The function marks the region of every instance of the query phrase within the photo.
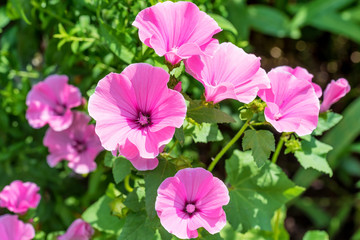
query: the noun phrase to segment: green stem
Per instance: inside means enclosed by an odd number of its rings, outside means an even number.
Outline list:
[[[130,174],[126,176],[124,180],[124,184],[125,188],[128,192],[132,192],[133,190],[133,189],[130,185]]]
[[[170,154],[177,144],[178,142],[177,138],[176,140],[172,146],[168,151],[168,154]]]
[[[41,11],[55,18],[61,22],[70,26],[75,26],[73,25],[75,24],[70,21],[64,18],[49,10],[45,8],[42,8],[37,2],[33,1],[31,1],[31,4],[40,11]]]
[[[233,144],[238,140],[249,125],[249,121],[251,120],[247,120],[240,130],[239,131],[227,144],[216,156],[214,160],[211,163],[208,168],[209,171],[211,172],[214,168],[217,163],[220,159]]]
[[[281,212],[281,208],[279,209],[275,212],[275,219],[274,234],[274,240],[278,240],[279,238],[280,231],[279,230],[279,224]]]
[[[285,140],[285,134],[284,132],[281,136],[276,148],[276,149],[272,157],[272,162],[275,163],[276,163],[277,160],[283,145]]]

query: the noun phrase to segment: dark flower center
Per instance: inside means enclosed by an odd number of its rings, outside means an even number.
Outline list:
[[[195,213],[197,212],[196,206],[195,203],[186,203],[183,211],[186,213],[190,216],[191,216]]]
[[[66,110],[66,106],[62,104],[57,104],[53,110],[54,110],[55,114],[61,116],[65,114]]]
[[[146,113],[139,112],[139,113],[138,117],[136,121],[141,127],[145,127],[149,125],[151,125],[151,123],[150,114],[146,114]]]
[[[71,145],[72,145],[73,149],[74,149],[79,153],[84,152],[87,148],[86,144],[82,141],[74,140]]]

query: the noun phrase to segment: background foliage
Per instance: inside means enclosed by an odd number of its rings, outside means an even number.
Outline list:
[[[87,176],[76,175],[62,163],[51,169],[46,162],[47,149],[41,144],[46,129],[36,130],[31,128],[25,118],[25,98],[33,84],[54,73],[68,75],[71,83],[77,86],[86,98],[91,95],[97,81],[110,72],[120,72],[130,63],[145,62],[166,68],[162,59],[139,41],[136,28],[130,26],[139,11],[158,1],[108,0],[10,0],[0,6],[0,188],[17,179],[36,182],[41,188],[42,199],[37,211],[35,221],[42,232],[37,235],[38,239],[52,239],[52,233],[66,229],[75,218],[82,216],[101,232],[96,232],[97,239],[112,239],[112,234],[121,231],[119,239],[136,239],[133,233],[140,227],[143,239],[152,234],[156,238],[169,239],[168,233],[154,230],[159,223],[151,203],[155,200],[157,186],[148,182],[159,182],[166,177],[174,175],[176,168],[187,166],[191,161],[194,166],[206,166],[241,125],[237,109],[242,105],[234,101],[225,101],[222,105],[222,110],[233,116],[236,122],[229,124],[198,124],[187,121],[184,126],[185,136],[177,136],[184,148],[173,151],[183,153],[174,166],[165,164],[162,160],[156,170],[137,177],[128,161],[113,158],[107,153],[100,154],[97,159],[98,169]],[[293,1],[195,0],[197,5],[212,16],[224,30],[216,36],[221,41],[229,41],[262,58],[262,65],[267,71],[279,65],[302,66],[314,74],[316,82],[324,88],[330,80],[344,77],[349,80],[352,90],[344,99],[333,107],[336,112],[343,112],[344,117],[336,127],[325,133],[321,140],[324,144],[331,145],[332,149],[320,146],[318,151],[313,152],[310,160],[303,158],[301,165],[312,164],[312,158],[323,160],[326,153],[332,170],[320,167],[327,175],[311,169],[303,169],[291,154],[281,155],[277,165],[264,163],[275,146],[268,146],[267,151],[255,154],[228,151],[226,166],[223,159],[216,167],[215,175],[227,180],[235,189],[232,194],[250,199],[258,197],[267,198],[266,190],[272,188],[272,183],[256,192],[241,192],[242,188],[252,184],[251,179],[260,180],[269,174],[278,177],[282,184],[276,201],[260,211],[263,215],[275,214],[271,223],[258,222],[260,218],[254,218],[252,222],[239,222],[237,217],[228,214],[229,225],[221,232],[224,239],[287,239],[290,235],[292,239],[325,239],[326,232],[308,230],[325,230],[332,239],[360,239],[360,181],[360,143],[359,138],[360,96],[360,3],[355,0],[301,0]],[[195,99],[201,99],[202,85],[184,73],[181,77],[184,90]],[[266,137],[270,128],[263,128],[260,137],[250,130],[246,131],[244,142],[238,141],[232,149],[252,149],[252,141]],[[124,180],[131,171],[134,178],[128,179],[134,190],[122,203],[121,194],[126,192]],[[254,158],[259,165],[267,164],[260,170],[249,159],[240,169],[236,160],[242,153],[244,159]],[[289,202],[286,209],[281,205],[299,194],[304,190],[291,183],[288,178],[306,189],[301,196]],[[202,234],[205,239],[221,239],[219,235],[207,236],[204,230]],[[243,201],[243,212],[249,211],[250,202]],[[248,181],[240,183],[235,179],[241,176],[249,177]],[[304,139],[302,145],[314,143],[315,139]],[[198,123],[202,116],[191,115]],[[130,212],[124,213],[122,204],[128,207]],[[229,119],[217,119],[216,122],[227,122]],[[124,215],[128,214],[126,222],[120,217]],[[241,235],[233,230],[247,232]],[[263,230],[251,228],[256,225]],[[302,152],[298,151],[295,155],[301,156]],[[106,210],[111,207],[112,215]]]

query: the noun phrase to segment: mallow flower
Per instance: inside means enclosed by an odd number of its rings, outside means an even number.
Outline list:
[[[224,183],[213,175],[208,171],[202,168],[188,168],[178,171],[174,177],[170,177],[164,180],[159,187],[157,192],[157,196],[155,204],[155,209],[162,225],[167,231],[182,239],[196,238],[198,235],[197,229],[202,227],[212,234],[218,233],[226,225],[226,215],[222,207],[228,204],[230,200],[228,190]]]
[[[94,234],[94,230],[89,223],[88,223],[81,219],[76,219],[69,227],[66,232],[66,233],[62,235],[57,238],[59,240],[90,240],[93,234]]]
[[[34,238],[35,236],[35,231],[32,225],[28,223],[25,223],[19,220],[17,215],[12,215],[7,214],[0,216],[0,239],[3,240],[30,240]]]
[[[290,73],[277,68],[275,68],[268,73],[271,83],[271,88],[262,90],[259,91],[258,95],[267,105],[264,112],[266,120],[279,132],[294,132],[301,136],[309,134],[315,129],[317,125],[320,106],[318,97],[316,95],[315,91],[310,82],[299,79]]]
[[[79,174],[86,174],[96,169],[95,159],[99,152],[103,150],[99,139],[95,132],[95,126],[91,124],[88,124],[91,118],[87,115],[83,113],[75,111],[73,122],[69,128],[61,132],[57,132],[50,128],[46,132],[43,142],[44,145],[48,147],[49,153],[47,157],[47,161],[50,166],[53,167],[62,160],[67,160],[69,167]]]
[[[350,86],[347,80],[343,78],[341,78],[337,80],[338,81],[332,80],[327,86],[324,92],[323,101],[321,104],[320,108],[320,112],[324,112],[328,110],[331,106],[333,104],[338,101],[347,94],[350,90]]]
[[[0,206],[7,209],[12,212],[21,214],[25,214],[29,208],[36,208],[40,201],[41,197],[38,192],[40,189],[35,183],[29,182],[23,182],[19,180],[15,180],[9,185],[5,186],[0,193]]]
[[[298,66],[294,68],[292,68],[288,66],[279,66],[281,67],[277,67],[276,69],[285,71],[290,73],[296,77],[296,78],[310,82],[315,91],[316,94],[319,99],[322,95],[322,91],[321,87],[317,84],[312,82],[313,76],[313,75],[309,73],[306,69]]]
[[[139,37],[142,42],[149,47],[154,49],[159,56],[164,56],[167,61],[174,65],[178,63],[183,59],[187,59],[191,56],[196,55],[211,54],[213,47],[217,45],[218,41],[212,38],[214,34],[219,33],[221,29],[214,19],[201,10],[194,4],[190,2],[180,1],[175,3],[167,1],[147,8],[138,13],[132,25],[139,29]]]
[[[50,75],[45,80],[35,84],[27,95],[26,104],[28,108],[26,112],[26,117],[30,125],[34,128],[40,128],[47,124],[56,131],[61,131],[68,128],[71,125],[73,117],[70,109],[78,106],[82,104],[81,94],[78,88],[68,84],[68,77],[65,75]]]
[[[203,84],[205,89],[205,101],[217,103],[225,99],[234,99],[244,103],[248,103],[255,99],[259,89],[263,89],[270,88],[270,81],[265,71],[260,66],[260,58],[252,54],[248,54],[241,49],[231,43],[221,43],[214,52],[213,57],[207,56],[194,56],[185,61],[186,71]]]
[[[183,124],[186,113],[186,105],[183,96],[177,91],[168,88],[169,74],[161,68],[152,66],[145,63],[130,64],[121,74],[113,73],[109,74],[99,81],[94,93],[89,100],[88,108],[90,116],[96,120],[96,125],[95,130],[100,139],[102,145],[107,151],[112,151],[114,155],[120,154],[130,160],[134,167],[140,170],[150,170],[155,168],[158,164],[157,156],[163,149],[166,144],[170,142],[175,132],[175,128],[179,128]]]

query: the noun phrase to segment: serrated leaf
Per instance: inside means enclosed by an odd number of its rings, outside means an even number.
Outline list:
[[[124,224],[124,220],[112,215],[111,214],[110,204],[112,200],[108,196],[104,195],[96,202],[92,205],[86,209],[87,210],[83,213],[82,218],[92,226],[100,231],[102,231],[115,234],[119,232]]]
[[[251,149],[252,155],[258,167],[262,167],[265,163],[269,158],[271,151],[275,151],[275,140],[273,135],[270,131],[264,130],[258,130],[260,131],[252,130],[249,130],[245,131],[243,139],[242,144],[244,150],[248,150]]]
[[[155,206],[155,202],[157,194],[157,190],[160,185],[166,177],[171,177],[175,175],[176,171],[175,165],[161,157],[158,157],[159,161],[158,165],[154,170],[145,172],[145,177],[144,175],[145,183],[146,194],[145,203],[146,209],[149,219],[152,219],[158,215],[156,215]]]
[[[333,127],[338,123],[340,122],[343,117],[339,114],[331,112],[328,112],[324,114],[320,114],[318,124],[316,129],[314,130],[313,135],[317,135],[315,136],[321,135],[326,131]]]
[[[230,159],[226,160],[225,168],[228,176],[227,181],[230,185],[230,201],[228,205],[224,207],[227,217],[227,219],[235,230],[245,232],[253,228],[258,227],[263,230],[267,231],[271,231],[271,220],[276,210],[285,204],[290,200],[296,197],[302,193],[305,189],[295,185],[278,166],[268,161],[261,169],[257,167],[250,152],[243,152],[235,150]]]
[[[191,118],[198,123],[226,123],[235,122],[235,121],[231,116],[226,113],[221,111],[221,110],[208,106],[202,105],[201,101],[197,100],[190,100],[190,105],[187,112],[187,117]]]
[[[116,184],[122,181],[127,175],[131,173],[132,165],[130,161],[125,158],[120,156],[121,157],[116,157],[114,161],[113,169],[112,173],[113,172],[114,179]]]
[[[155,229],[151,228],[151,227],[147,221],[145,212],[139,212],[137,213],[133,213],[129,214],[126,218],[126,221],[124,225],[121,233],[118,239],[119,240],[137,240],[152,239],[155,235]]]
[[[225,18],[221,16],[216,14],[211,14],[211,13],[207,15],[209,15],[214,19],[223,30],[226,30],[231,32],[236,36],[238,35],[238,31],[237,30],[232,23]]]
[[[204,143],[223,140],[223,136],[221,132],[218,128],[218,124],[201,123],[203,124],[199,124],[193,125],[193,127],[191,133],[191,135],[195,143],[199,142]]]
[[[332,170],[329,165],[326,159],[326,155],[332,148],[331,146],[323,143],[319,141],[312,136],[310,136],[310,139],[303,139],[301,142],[301,150],[295,151],[295,156],[298,160],[299,162],[305,169],[310,168],[326,173],[332,176]]]
[[[145,209],[145,188],[143,187],[136,187],[127,197],[124,203],[128,208],[135,212],[142,210],[144,207]]]
[[[329,238],[328,234],[324,231],[312,230],[314,231],[309,231],[305,233],[303,240],[329,240]]]

